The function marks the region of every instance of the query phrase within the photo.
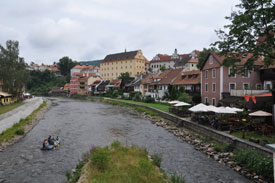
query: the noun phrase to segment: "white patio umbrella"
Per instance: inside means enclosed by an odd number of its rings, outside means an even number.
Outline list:
[[[175,107],[184,106],[190,106],[191,104],[183,102],[180,102],[174,105]]]
[[[244,110],[245,109],[241,109],[233,107],[232,109],[236,112],[243,112]]]
[[[219,112],[219,111],[218,107],[211,105],[207,106],[206,106],[208,111],[211,112],[215,112],[215,113]]]
[[[259,110],[259,111],[254,112],[249,114],[249,116],[256,116],[261,117],[272,116],[272,114],[264,111]]]
[[[208,112],[207,107],[207,106],[201,103],[199,104],[198,104],[188,109],[191,111],[194,112]]]
[[[231,109],[229,109],[225,107],[218,107],[218,111],[215,113],[228,114],[236,114],[236,112]]]
[[[176,101],[171,101],[167,103],[171,104],[176,104],[180,102],[181,101],[174,100]]]

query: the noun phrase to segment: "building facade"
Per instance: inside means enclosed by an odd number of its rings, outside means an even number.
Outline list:
[[[128,72],[130,75],[130,77],[134,77],[141,74],[145,73],[146,70],[145,65],[147,60],[146,59],[143,55],[142,50],[138,50],[136,51],[125,52],[107,55],[104,59],[100,64],[100,74],[101,78],[105,79],[109,79],[109,80],[118,78],[120,74]]]
[[[257,90],[262,88],[262,84],[260,78],[260,72],[256,71],[247,71],[242,74],[231,74],[234,73],[233,68],[223,66],[222,64],[225,58],[224,56],[219,56],[217,53],[213,52],[208,55],[208,56],[203,65],[201,71],[201,91],[202,103],[213,105],[217,105],[219,101],[223,99],[223,94],[228,93],[228,96],[234,90]],[[250,55],[249,54],[241,57],[241,62],[236,63],[237,68],[242,69]],[[254,63],[260,67],[263,63],[259,60]]]

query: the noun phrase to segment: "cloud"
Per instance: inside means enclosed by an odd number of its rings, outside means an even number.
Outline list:
[[[150,60],[156,53],[172,53],[176,47],[180,53],[186,53],[196,49],[201,49],[217,39],[214,30],[220,28],[227,23],[224,17],[229,15],[233,6],[238,3],[238,0],[181,0],[157,0],[89,0],[58,0],[32,0],[26,1],[14,0],[0,1],[0,44],[4,44],[5,40],[14,39],[20,41],[20,50],[21,54],[28,62],[33,61],[40,63],[51,63],[58,60],[64,56],[68,56],[75,60],[80,60],[103,59],[107,54],[121,52],[125,49],[130,50],[142,49],[146,57]],[[14,8],[15,5],[21,8]]]

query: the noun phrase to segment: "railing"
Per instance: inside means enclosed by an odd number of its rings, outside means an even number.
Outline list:
[[[230,93],[231,96],[239,96],[252,95],[256,95],[268,93],[271,91],[268,90],[231,90]]]

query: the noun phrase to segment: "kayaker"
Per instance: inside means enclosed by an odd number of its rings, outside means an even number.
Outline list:
[[[54,145],[54,142],[50,135],[49,135],[48,139],[48,143],[51,145]]]

